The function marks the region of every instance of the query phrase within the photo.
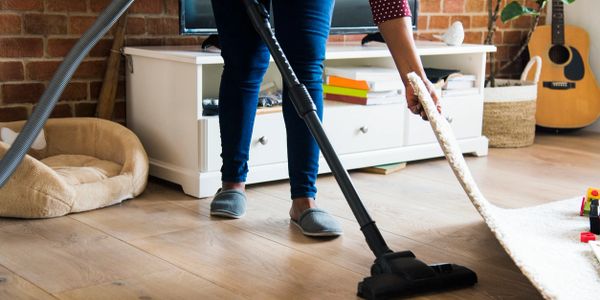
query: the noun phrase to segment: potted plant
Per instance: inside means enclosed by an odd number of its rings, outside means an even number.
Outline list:
[[[526,36],[516,54],[511,60],[496,68],[496,62],[494,53],[490,53],[490,65],[489,76],[486,81],[486,87],[484,91],[484,116],[483,133],[489,138],[491,147],[523,147],[533,144],[535,133],[535,118],[537,91],[537,83],[541,69],[541,57],[535,57],[528,63],[519,80],[499,79],[495,76],[506,69],[517,61],[525,50],[540,19],[542,10],[546,8],[548,0],[536,0],[534,7],[529,7],[513,0],[501,9],[502,0],[487,0],[488,18],[488,30],[484,44],[492,44],[496,33],[498,16],[505,23],[526,16],[532,16],[533,20],[529,28]],[[533,81],[527,81],[528,74],[533,64],[537,65]],[[570,4],[576,0],[560,0],[566,4]]]

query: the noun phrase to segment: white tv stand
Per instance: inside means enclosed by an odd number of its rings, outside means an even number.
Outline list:
[[[127,125],[139,136],[150,158],[150,174],[181,185],[185,193],[199,198],[213,195],[220,185],[221,150],[218,116],[202,116],[202,98],[217,98],[223,62],[219,54],[201,52],[198,47],[129,47],[124,50],[128,57],[127,72]],[[443,155],[427,122],[409,113],[404,104],[361,106],[325,101],[324,126],[345,167],[351,169],[388,163],[403,162],[438,157]],[[483,92],[486,52],[496,51],[494,46],[470,45],[451,47],[432,42],[417,42],[418,50],[426,67],[459,69],[463,72],[477,75],[479,91],[478,95],[443,98],[444,113],[452,119],[452,124],[463,151],[479,156],[488,154],[488,139],[482,135]],[[288,178],[287,170],[285,129],[281,113],[257,114],[252,141],[249,165],[248,184]],[[394,66],[388,49],[382,44],[363,47],[357,44],[329,44],[325,64],[331,66]],[[281,88],[281,80],[275,65],[271,63],[264,81],[275,81]],[[326,162],[322,158],[319,173],[330,172]]]

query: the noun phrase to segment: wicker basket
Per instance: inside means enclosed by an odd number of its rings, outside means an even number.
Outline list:
[[[535,137],[535,123],[537,91],[537,85],[541,68],[541,58],[537,57],[533,57],[526,67],[521,77],[521,80],[511,80],[497,79],[496,82],[501,87],[489,88],[485,88],[485,93],[483,123],[483,134],[488,137],[490,147],[523,147],[532,145]],[[526,81],[527,75],[533,64],[537,64],[536,73],[533,81]],[[507,84],[514,84],[510,86],[501,86]]]

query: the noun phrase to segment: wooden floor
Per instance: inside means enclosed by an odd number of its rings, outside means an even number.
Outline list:
[[[332,176],[325,175],[318,180],[320,205],[338,217],[346,232],[342,238],[322,241],[304,237],[288,222],[288,183],[284,181],[251,186],[248,191],[249,200],[247,216],[239,220],[210,219],[208,212],[210,199],[198,200],[184,195],[177,186],[153,178],[142,197],[110,208],[48,220],[32,220],[0,219],[0,299],[233,299],[242,298],[265,299],[354,299],[357,284],[368,272],[373,258]],[[386,176],[352,172],[356,186],[391,247],[396,250],[410,249],[426,262],[450,261],[471,267],[478,273],[480,282],[476,287],[442,294],[421,296],[417,299],[537,299],[542,298],[508,257],[469,202],[443,158],[409,164],[402,172]],[[489,157],[468,157],[468,162],[484,193],[492,201],[506,207],[524,207],[563,199],[582,194],[588,186],[600,185],[600,135],[582,132],[559,135],[539,134],[534,146],[522,149],[491,149]]]

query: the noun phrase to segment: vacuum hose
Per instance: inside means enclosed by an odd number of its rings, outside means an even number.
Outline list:
[[[27,152],[45,124],[65,88],[82,61],[102,37],[109,31],[112,26],[135,0],[113,0],[109,6],[102,12],[94,23],[83,35],[67,55],[52,78],[47,88],[41,97],[39,103],[34,110],[15,141],[0,162],[0,187],[1,189],[14,172],[24,158]]]

